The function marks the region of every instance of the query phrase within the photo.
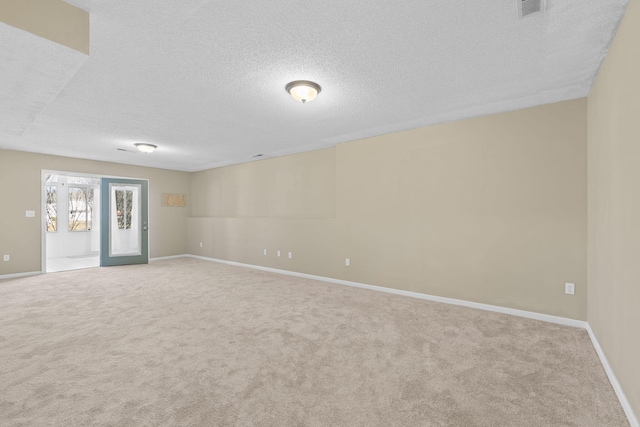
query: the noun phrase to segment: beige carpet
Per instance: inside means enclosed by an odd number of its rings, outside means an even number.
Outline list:
[[[38,276],[0,282],[0,426],[434,426],[627,426],[627,421],[585,331],[531,320],[185,258],[137,266],[99,268]]]

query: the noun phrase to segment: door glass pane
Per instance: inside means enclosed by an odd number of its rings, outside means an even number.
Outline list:
[[[116,211],[118,227],[120,229],[125,229],[124,218],[124,213],[125,209],[124,200],[124,191],[120,190],[115,190],[115,195]]]
[[[109,241],[110,251],[110,256],[124,255],[128,256],[141,254],[142,229],[141,228],[141,189],[140,185],[126,185],[110,184],[110,218],[109,231],[110,237]]]
[[[125,219],[125,228],[127,229],[131,229],[132,214],[133,198],[133,193],[130,189],[125,192],[126,196],[125,201],[125,213],[126,211]]]
[[[118,219],[118,229],[131,229],[132,212],[133,200],[133,191],[129,190],[115,190],[116,212]]]

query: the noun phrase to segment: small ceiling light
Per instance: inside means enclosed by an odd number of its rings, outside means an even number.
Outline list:
[[[294,99],[303,103],[313,101],[320,92],[321,88],[317,83],[309,81],[303,80],[299,80],[288,83],[285,87],[286,91],[289,92]]]
[[[140,151],[144,153],[150,153],[154,151],[157,147],[156,145],[147,143],[134,143],[135,147]]]

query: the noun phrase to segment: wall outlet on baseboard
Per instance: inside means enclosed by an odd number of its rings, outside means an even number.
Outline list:
[[[350,266],[350,260],[351,259],[347,258],[345,260],[345,266]]]
[[[292,252],[288,252],[288,258],[291,259],[292,259]]]
[[[281,253],[279,249],[277,252],[277,256],[280,257],[281,255]]]
[[[10,255],[5,254],[4,256],[3,254],[3,261],[5,262],[10,261]]]
[[[200,242],[200,247],[203,247],[203,242]]]
[[[263,249],[263,255],[267,255],[267,249]]]
[[[573,283],[565,283],[565,294],[572,295],[576,294],[575,293],[575,284]]]

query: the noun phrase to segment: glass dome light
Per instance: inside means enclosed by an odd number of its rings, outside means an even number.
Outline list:
[[[303,80],[296,80],[298,81],[293,81],[287,84],[285,88],[287,92],[289,92],[294,99],[303,103],[306,103],[314,100],[321,90],[321,87],[317,83],[309,81]]]

